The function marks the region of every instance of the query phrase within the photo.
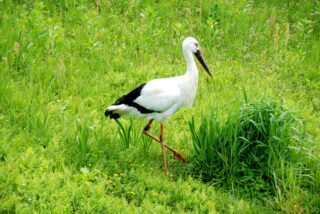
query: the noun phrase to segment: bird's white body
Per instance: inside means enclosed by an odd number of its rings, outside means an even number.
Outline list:
[[[155,79],[148,82],[146,84],[142,89],[139,96],[132,102],[136,103],[145,108],[155,111],[151,113],[142,113],[134,107],[125,104],[115,105],[108,106],[108,110],[117,113],[121,115],[136,116],[141,118],[154,119],[160,123],[162,123],[166,120],[183,106],[192,106],[197,91],[198,83],[198,71],[193,54],[195,51],[193,46],[189,44],[197,44],[195,39],[190,37],[188,37],[183,43],[182,47],[183,51],[183,54],[187,64],[187,70],[184,75],[168,78]]]
[[[185,74],[180,76],[169,78],[155,79],[141,85],[127,94],[119,98],[113,105],[109,106],[105,113],[105,116],[115,120],[121,125],[117,120],[117,119],[123,115],[134,116],[150,119],[148,123],[144,128],[142,132],[156,141],[160,143],[162,150],[163,165],[165,170],[165,175],[168,175],[167,163],[166,162],[165,148],[169,149],[173,153],[175,157],[184,162],[187,160],[184,157],[172,148],[163,142],[163,122],[166,120],[183,106],[192,106],[197,91],[198,83],[198,70],[194,58],[195,55],[200,63],[208,74],[212,76],[210,71],[205,62],[200,52],[198,43],[193,37],[187,37],[182,44],[183,54],[187,64],[187,70]],[[148,132],[154,119],[160,123],[160,134],[159,139]]]

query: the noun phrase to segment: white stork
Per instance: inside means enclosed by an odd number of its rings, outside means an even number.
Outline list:
[[[155,79],[141,85],[127,94],[121,97],[112,105],[108,107],[104,115],[113,119],[118,119],[121,115],[135,116],[149,119],[148,123],[143,130],[143,133],[160,143],[162,149],[163,163],[166,176],[168,172],[165,153],[165,147],[172,151],[178,159],[184,162],[186,159],[173,149],[163,142],[163,122],[166,120],[183,106],[192,106],[196,93],[198,85],[198,70],[193,55],[195,55],[207,73],[211,76],[211,74],[205,62],[199,49],[199,45],[196,39],[191,37],[187,37],[182,44],[183,55],[187,64],[187,70],[184,75],[168,78]],[[159,139],[150,134],[148,131],[153,120],[155,120],[160,123],[160,135]]]

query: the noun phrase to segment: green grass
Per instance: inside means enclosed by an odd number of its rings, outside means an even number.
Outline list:
[[[243,99],[243,85],[246,89],[248,103],[254,103],[262,97],[270,97],[274,100],[281,100],[283,106],[296,111],[295,117],[302,119],[303,125],[297,126],[297,133],[309,133],[311,145],[306,147],[314,160],[319,159],[320,118],[320,41],[320,6],[319,1],[225,1],[221,0],[197,1],[137,1],[112,1],[107,0],[95,1],[29,0],[9,1],[0,1],[0,213],[104,213],[171,213],[300,213],[319,213],[319,197],[316,193],[320,186],[313,186],[319,179],[319,174],[312,174],[316,166],[307,154],[292,158],[292,165],[287,161],[276,163],[282,169],[298,165],[298,169],[311,169],[303,172],[291,167],[284,171],[264,172],[271,179],[257,183],[249,179],[250,185],[235,183],[251,176],[236,177],[226,182],[226,188],[199,180],[197,173],[206,168],[194,168],[194,150],[192,134],[188,123],[193,120],[195,127],[201,126],[205,116],[211,115],[213,105],[218,111],[208,121],[219,123],[212,127],[217,129],[232,128]],[[198,92],[194,108],[182,109],[165,124],[164,141],[183,154],[190,162],[186,164],[180,163],[168,153],[169,177],[165,177],[162,169],[161,150],[158,144],[141,135],[142,128],[146,125],[146,121],[138,119],[120,119],[123,129],[115,122],[104,118],[104,110],[120,96],[150,79],[184,74],[185,66],[181,51],[181,43],[186,36],[194,36],[199,41],[204,56],[214,76],[210,80],[201,70]],[[270,152],[264,152],[263,161],[259,162],[264,168],[268,156]],[[158,124],[154,123],[150,132],[155,134],[159,132]],[[233,119],[224,127],[223,122],[229,117]],[[277,185],[280,189],[281,196],[274,190]],[[271,189],[264,193],[258,193],[263,188]],[[250,106],[245,106],[246,112],[250,114]],[[240,170],[230,167],[222,170]],[[250,138],[245,131],[242,136]],[[302,173],[311,177],[301,177]]]
[[[309,205],[319,211],[319,200],[315,198],[319,195],[320,175],[316,167],[320,164],[320,159],[314,156],[313,152],[314,144],[309,138],[302,120],[295,117],[293,112],[274,101],[266,100],[260,100],[253,103],[245,103],[241,106],[240,111],[233,112],[224,120],[219,117],[219,111],[213,112],[207,115],[203,115],[199,129],[195,127],[194,119],[190,123],[190,127],[194,143],[194,168],[193,173],[205,181],[209,181],[216,185],[220,185],[239,194],[248,195],[253,198],[267,199],[271,197],[276,198],[277,202],[282,203],[288,200],[292,200],[292,193],[296,193],[293,200],[304,200],[305,196],[297,198],[297,193],[302,193],[307,192],[316,199]],[[295,212],[298,212],[301,207],[297,206]],[[308,196],[307,200],[311,200]]]

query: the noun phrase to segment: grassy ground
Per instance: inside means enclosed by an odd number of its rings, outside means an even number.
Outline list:
[[[170,175],[167,179],[163,173],[160,146],[140,134],[146,120],[121,119],[129,138],[121,137],[117,124],[103,117],[104,110],[122,94],[151,79],[183,74],[186,68],[181,51],[181,43],[186,36],[195,36],[201,45],[207,62],[213,74],[212,80],[201,71],[198,93],[194,107],[180,110],[165,125],[165,141],[192,161],[193,155],[193,143],[188,123],[194,116],[194,124],[200,123],[203,117],[212,111],[212,105],[219,109],[219,117],[226,117],[243,103],[243,85],[251,102],[263,97],[270,97],[297,111],[296,115],[302,118],[313,142],[312,155],[319,159],[320,119],[320,4],[317,0],[285,1],[212,1],[138,1],[72,1],[53,0],[43,1],[0,1],[0,213],[151,213],[187,213],[315,213],[320,212],[319,193],[304,187],[284,191],[282,196],[272,195],[257,197],[237,194],[238,191],[203,182],[192,174],[193,163],[181,164],[168,155]],[[154,125],[150,132],[157,133],[159,129]],[[249,189],[254,195],[260,195],[255,189]]]

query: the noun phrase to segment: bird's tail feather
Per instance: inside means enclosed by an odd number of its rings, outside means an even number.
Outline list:
[[[110,117],[110,119],[116,119],[120,118],[120,114],[116,113],[115,113],[111,110],[106,110],[105,112],[105,116],[108,117]]]

